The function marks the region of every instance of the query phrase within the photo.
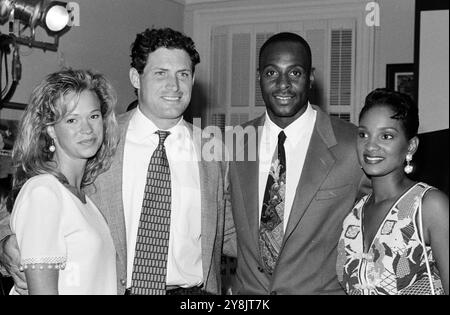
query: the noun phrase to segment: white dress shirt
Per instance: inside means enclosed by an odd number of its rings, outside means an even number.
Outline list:
[[[199,285],[203,282],[201,247],[201,203],[200,180],[196,150],[188,127],[185,120],[181,119],[177,125],[168,130],[170,134],[164,142],[170,169],[172,194],[171,209],[171,219],[167,271],[167,285],[185,287],[191,287]],[[135,247],[141,212],[148,166],[152,155],[159,142],[159,136],[155,133],[158,129],[156,125],[143,114],[138,108],[130,121],[125,141],[123,167],[123,181],[122,185],[127,243],[127,287],[131,287]]]
[[[287,225],[295,195],[302,171],[306,155],[316,119],[316,112],[308,102],[307,110],[298,118],[283,130],[274,123],[266,112],[265,122],[262,131],[259,153],[259,208],[259,216],[261,217],[262,206],[267,179],[274,154],[278,141],[278,134],[282,131],[284,131],[286,138],[284,145],[286,156],[286,180],[285,203],[284,217],[283,222],[285,231]]]

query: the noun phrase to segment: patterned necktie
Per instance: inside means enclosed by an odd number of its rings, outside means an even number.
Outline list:
[[[159,138],[159,144],[153,153],[149,164],[140,220],[137,235],[135,255],[133,268],[131,294],[142,295],[162,295],[166,294],[166,285],[167,263],[170,229],[171,203],[171,190],[170,171],[165,149],[164,142],[170,132],[164,131],[157,131]]]
[[[283,222],[285,198],[286,178],[286,161],[284,145],[286,138],[285,132],[281,131],[278,136],[277,155],[274,155],[267,181],[262,208],[260,229],[259,234],[259,244],[260,250],[266,271],[270,274],[272,274],[278,258],[284,234]]]

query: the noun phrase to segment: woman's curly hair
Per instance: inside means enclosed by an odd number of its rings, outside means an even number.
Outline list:
[[[76,98],[84,91],[91,91],[99,98],[100,108],[103,119],[103,142],[95,155],[88,159],[82,181],[81,186],[86,186],[93,182],[98,175],[109,168],[118,142],[118,130],[114,110],[117,100],[116,94],[112,86],[104,76],[87,70],[77,70],[67,69],[49,75],[35,88],[30,97],[30,101],[20,122],[17,137],[13,149],[13,164],[14,168],[13,181],[13,198],[26,181],[33,176],[46,173],[53,174],[63,183],[67,183],[67,179],[58,169],[56,163],[53,159],[53,153],[48,149],[53,139],[47,134],[47,127],[54,125],[62,120],[73,108],[66,96],[70,93],[74,93]]]

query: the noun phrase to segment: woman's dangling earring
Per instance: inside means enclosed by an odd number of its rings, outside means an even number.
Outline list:
[[[55,153],[56,148],[54,142],[54,138],[53,140],[52,138],[51,143],[48,149],[49,149],[49,151],[53,153],[54,151]]]
[[[404,171],[406,174],[410,174],[413,170],[413,166],[409,163],[412,161],[412,157],[413,157],[411,153],[408,153],[406,156],[406,161],[407,165],[404,167]]]

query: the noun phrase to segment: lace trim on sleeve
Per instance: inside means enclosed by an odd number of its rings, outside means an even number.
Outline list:
[[[22,262],[19,268],[22,271],[29,268],[32,269],[38,269],[42,270],[45,269],[51,269],[64,270],[66,266],[66,258],[61,256],[62,257],[49,257],[33,258],[29,258],[22,260]]]

